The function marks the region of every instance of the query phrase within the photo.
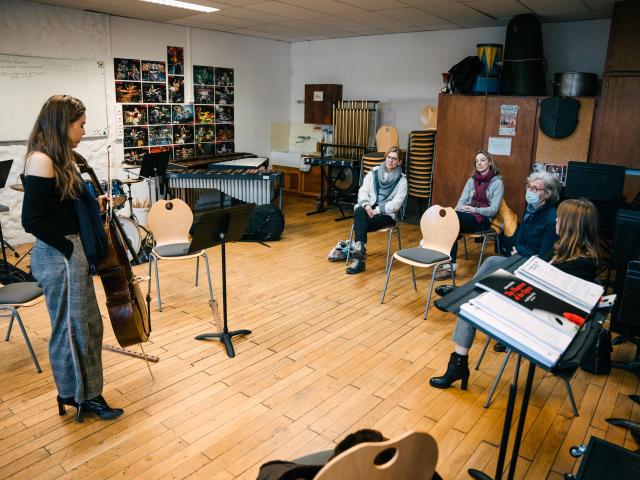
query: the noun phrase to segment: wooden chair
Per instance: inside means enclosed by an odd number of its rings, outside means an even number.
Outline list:
[[[462,238],[464,243],[465,255],[468,259],[467,252],[466,236],[474,239],[478,238],[482,239],[482,244],[477,269],[478,270],[483,261],[486,244],[488,240],[493,240],[497,250],[500,251],[500,234],[504,232],[507,237],[514,236],[518,223],[518,219],[516,214],[510,208],[504,199],[501,202],[498,212],[494,218],[489,228],[481,231],[464,234]]]
[[[394,439],[381,442],[370,442],[357,445],[337,456],[327,463],[314,478],[318,480],[335,480],[339,479],[358,480],[431,480],[435,471],[438,454],[437,444],[431,436],[422,432],[410,431]]]
[[[425,309],[424,318],[426,320],[435,281],[435,274],[440,267],[451,263],[450,250],[459,233],[459,222],[455,211],[450,207],[445,208],[438,205],[434,205],[427,209],[421,217],[420,226],[423,238],[419,247],[401,250],[394,253],[387,271],[385,285],[381,297],[381,302],[383,304],[394,260],[398,260],[411,266],[414,289],[417,289],[414,267],[433,268],[433,272]],[[453,272],[453,282],[455,286],[455,272]]]
[[[386,125],[380,127],[376,133],[375,139],[377,152],[386,152],[390,148],[394,146],[399,146],[399,135],[397,129],[393,126]]]
[[[42,371],[29,339],[25,328],[21,318],[18,312],[18,308],[34,306],[43,300],[43,291],[39,288],[35,282],[20,282],[0,286],[0,310],[8,310],[10,314],[0,314],[3,317],[10,317],[9,327],[4,341],[9,341],[14,320],[16,320],[21,331],[38,373]]]
[[[189,232],[193,222],[193,213],[187,204],[179,199],[157,201],[151,208],[148,215],[148,228],[153,235],[155,245],[151,253],[149,263],[149,273],[151,277],[152,262],[154,266],[158,305],[158,310],[162,312],[162,308],[158,267],[158,260],[180,260],[190,258],[196,258],[196,268],[195,285],[198,286],[199,266],[200,257],[204,258],[207,273],[210,301],[213,302],[213,294],[208,257],[206,250],[202,250],[194,253],[188,253],[190,245]]]

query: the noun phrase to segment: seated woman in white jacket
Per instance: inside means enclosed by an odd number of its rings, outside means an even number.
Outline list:
[[[393,225],[395,221],[397,212],[401,209],[407,194],[407,180],[401,169],[402,162],[400,148],[392,147],[386,152],[385,163],[374,168],[366,175],[358,193],[358,201],[354,209],[354,233],[355,243],[353,253],[354,262],[346,269],[347,274],[356,274],[365,270],[365,263],[367,232],[374,231]]]

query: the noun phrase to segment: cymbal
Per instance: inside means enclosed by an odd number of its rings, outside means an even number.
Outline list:
[[[125,185],[128,185],[137,183],[142,182],[142,179],[138,178],[128,178],[120,180],[121,183]]]
[[[11,189],[19,192],[24,192],[24,186],[21,184],[14,184],[10,185],[10,187]]]
[[[113,198],[113,204],[114,208],[120,207],[121,206],[125,204],[127,200],[127,196],[122,194],[120,195],[114,195]]]

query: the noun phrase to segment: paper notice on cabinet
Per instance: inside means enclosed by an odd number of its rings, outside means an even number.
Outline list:
[[[501,114],[499,124],[499,135],[515,136],[516,132],[516,126],[518,107],[517,105],[501,105]]]
[[[488,150],[490,154],[496,155],[509,156],[511,152],[511,146],[512,140],[511,138],[493,137],[489,137],[488,146]]]

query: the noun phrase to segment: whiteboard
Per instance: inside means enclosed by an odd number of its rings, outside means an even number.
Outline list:
[[[87,121],[85,127],[87,137],[107,136],[107,109],[105,91],[105,71],[103,62],[32,57],[0,54],[0,117],[0,141],[22,141],[27,140],[41,107],[50,96],[57,94],[67,94],[78,98],[85,104]]]

